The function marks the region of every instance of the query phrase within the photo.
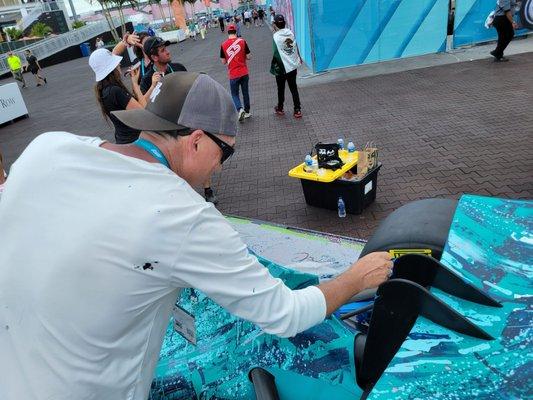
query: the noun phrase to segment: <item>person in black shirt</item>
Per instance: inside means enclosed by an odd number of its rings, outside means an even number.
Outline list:
[[[151,93],[161,78],[159,74],[152,74],[153,81],[150,88],[144,96],[141,92],[138,84],[138,80],[140,73],[139,68],[132,71],[128,70],[131,75],[131,82],[135,98],[122,82],[120,64],[122,57],[112,54],[108,49],[98,49],[92,53],[89,59],[89,63],[95,74],[96,78],[95,93],[97,101],[105,118],[110,120],[113,124],[115,129],[115,139],[117,144],[126,144],[134,142],[138,137],[140,132],[127,126],[115,117],[111,112],[121,110],[126,110],[138,108],[144,108]]]
[[[145,94],[150,88],[152,80],[152,76],[155,72],[159,72],[163,76],[170,73],[178,71],[187,71],[183,65],[179,63],[172,63],[170,53],[166,47],[170,45],[170,41],[165,41],[159,37],[149,37],[144,43],[143,48],[144,52],[151,60],[153,64],[142,79],[140,87],[142,93]]]
[[[25,53],[27,63],[26,70],[32,73],[34,76],[36,80],[37,84],[36,86],[41,86],[47,83],[46,77],[39,75],[42,70],[38,61],[36,57],[32,54],[30,50],[26,50]]]

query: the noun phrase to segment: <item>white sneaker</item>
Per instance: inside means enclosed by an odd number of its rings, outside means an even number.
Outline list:
[[[238,118],[239,121],[242,122],[244,120],[245,116],[246,113],[245,113],[244,109],[241,108],[239,111]]]
[[[250,112],[245,112],[244,114],[244,118],[250,118],[252,115],[252,113]]]

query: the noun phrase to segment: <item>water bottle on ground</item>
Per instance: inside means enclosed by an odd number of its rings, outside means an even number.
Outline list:
[[[309,155],[306,155],[304,162],[304,171],[309,173],[313,172],[313,161],[312,157],[308,154]]]
[[[340,150],[344,150],[344,140],[341,138],[340,137],[337,141],[337,142],[339,149]]]
[[[341,196],[338,199],[338,215],[341,219],[342,218],[346,217],[346,209],[345,204]]]

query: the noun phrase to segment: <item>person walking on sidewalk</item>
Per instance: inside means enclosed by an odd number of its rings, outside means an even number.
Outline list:
[[[508,58],[504,57],[504,51],[514,37],[514,31],[517,27],[516,21],[514,23],[513,17],[516,5],[516,0],[498,0],[494,16],[493,25],[497,31],[498,37],[497,45],[495,49],[489,53],[494,57],[496,62],[503,62],[508,61]]]
[[[22,83],[22,88],[26,88],[26,83],[23,76],[22,69],[22,63],[20,58],[11,51],[8,52],[7,61],[8,65],[10,69],[12,75],[14,79]]]
[[[30,50],[26,50],[25,53],[27,63],[26,70],[33,74],[37,82],[37,86],[41,86],[47,83],[46,77],[40,75],[40,72],[42,72],[42,69],[36,57],[32,54]]]
[[[250,50],[245,40],[237,37],[237,27],[233,24],[228,25],[228,39],[222,43],[220,51],[220,56],[222,64],[226,64],[228,68],[228,72],[230,83],[231,94],[235,107],[239,114],[239,121],[243,122],[245,118],[249,118],[251,115],[250,109],[249,88],[249,73],[247,65],[247,61],[251,58]],[[241,106],[239,88],[242,88],[244,107]]]
[[[218,17],[219,26],[220,28],[222,33],[224,33],[225,29],[225,20],[223,16],[222,15]]]
[[[276,30],[273,36],[273,49],[274,53],[270,71],[276,78],[278,98],[278,103],[275,107],[275,113],[280,116],[284,114],[285,86],[285,82],[287,82],[292,95],[294,108],[294,117],[300,119],[302,116],[300,100],[296,81],[297,73],[297,69],[301,64],[301,60],[293,32],[287,28],[284,16],[279,14],[274,17],[274,26]]]

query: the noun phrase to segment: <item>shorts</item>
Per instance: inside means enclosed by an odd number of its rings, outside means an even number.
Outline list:
[[[31,72],[34,76],[35,75],[38,73],[39,69],[38,67],[31,67],[31,65],[28,69],[30,73]]]
[[[251,23],[250,18],[245,18],[244,22],[245,20],[245,23],[250,23],[250,21]]]

